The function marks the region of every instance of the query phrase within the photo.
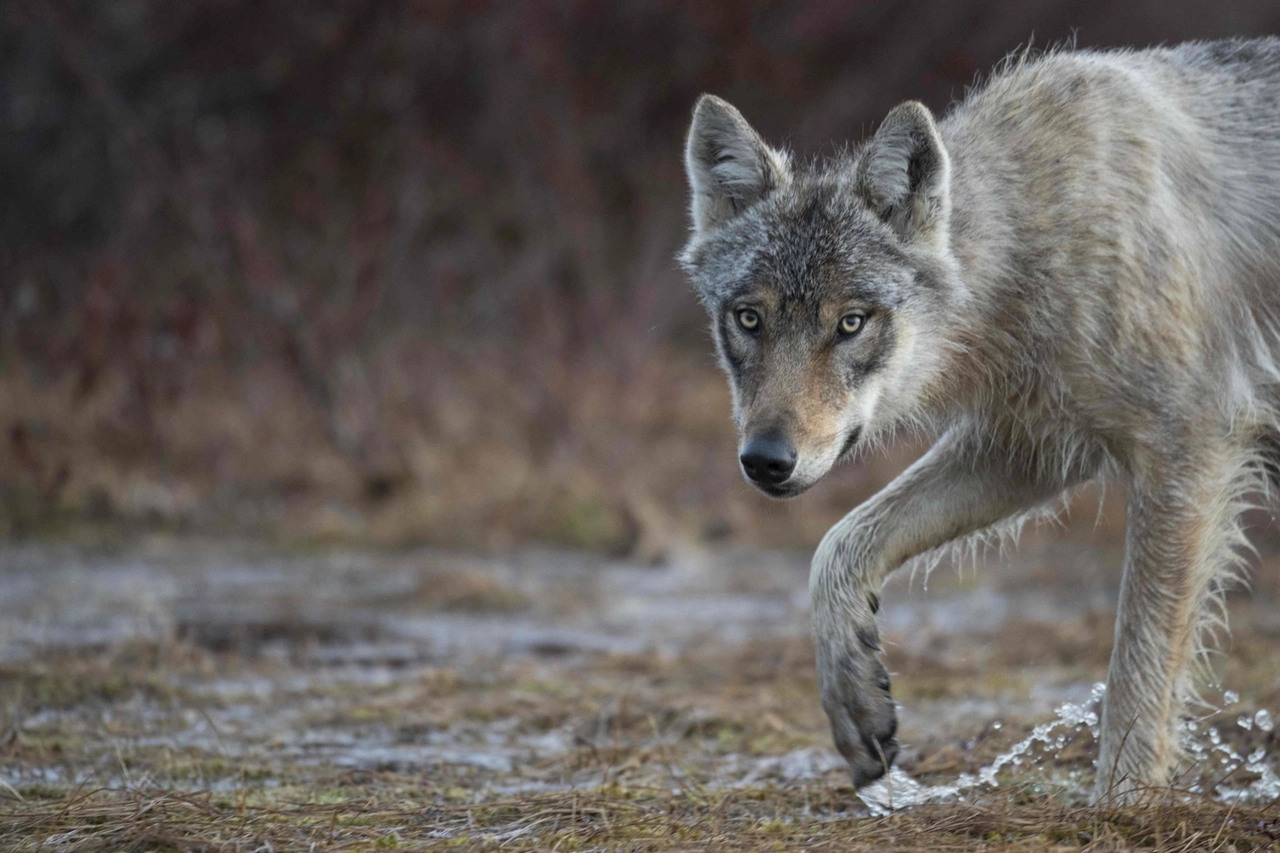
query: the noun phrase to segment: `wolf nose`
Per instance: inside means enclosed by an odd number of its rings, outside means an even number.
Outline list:
[[[793,446],[783,438],[771,435],[750,437],[743,450],[740,459],[743,468],[748,477],[755,482],[770,485],[778,485],[789,478],[795,467],[797,455]]]

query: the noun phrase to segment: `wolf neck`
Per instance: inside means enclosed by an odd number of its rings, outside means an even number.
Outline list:
[[[955,304],[949,319],[951,363],[943,369],[941,379],[947,386],[931,396],[947,408],[967,408],[1000,393],[1004,379],[998,366],[1022,363],[1009,350],[1035,346],[1031,341],[1022,340],[1017,330],[1028,328],[1019,315],[1030,308],[1021,291],[1028,282],[1019,280],[1017,252],[1020,241],[1016,212],[999,202],[1010,179],[999,151],[987,150],[991,141],[967,127],[963,114],[946,118],[938,127],[951,159],[949,251],[958,279],[955,289]]]
[[[973,136],[961,121],[949,118],[939,127],[951,159],[951,209],[949,233],[949,249],[958,265],[963,284],[970,296],[984,303],[1011,283],[1014,249],[1018,244],[1016,223],[1011,220],[1007,208],[999,204],[997,187],[1000,182],[999,169],[992,152],[976,151]]]

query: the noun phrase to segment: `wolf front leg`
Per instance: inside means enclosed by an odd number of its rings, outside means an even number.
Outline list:
[[[897,710],[890,696],[888,673],[877,656],[880,649],[875,618],[879,590],[886,576],[910,558],[1021,513],[1062,494],[1065,489],[1093,476],[1097,466],[1086,463],[1067,467],[1048,465],[1031,453],[992,443],[990,437],[957,429],[947,434],[923,457],[888,486],[835,525],[822,540],[812,561],[810,582],[820,698],[831,723],[835,744],[849,764],[854,784],[858,787],[885,774],[896,753]],[[1049,469],[1059,473],[1036,477]]]
[[[1131,801],[1146,791],[1167,784],[1181,753],[1177,729],[1180,713],[1190,690],[1190,665],[1196,657],[1205,606],[1223,573],[1236,563],[1236,548],[1241,542],[1238,524],[1240,486],[1248,481],[1244,454],[1236,458],[1162,459],[1140,467],[1129,483],[1126,553],[1103,712],[1095,797],[1101,800]]]

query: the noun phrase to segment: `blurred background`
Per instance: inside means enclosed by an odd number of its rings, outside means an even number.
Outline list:
[[[1136,45],[1277,31],[1280,7],[1271,2],[822,2],[486,2],[337,0],[313,3],[12,0],[0,8],[0,532],[11,538],[77,535],[106,540],[140,530],[233,534],[289,543],[506,549],[535,541],[653,562],[681,541],[810,547],[834,519],[888,480],[919,447],[846,468],[794,504],[771,503],[743,483],[736,467],[728,396],[700,310],[673,259],[687,233],[681,141],[695,96],[708,90],[734,101],[769,140],[813,157],[863,137],[896,101],[918,97],[939,112],[1013,48],[1074,38],[1081,46]],[[1112,501],[1102,529],[1120,529]]]

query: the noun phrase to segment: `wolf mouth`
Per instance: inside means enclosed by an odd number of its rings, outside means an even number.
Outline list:
[[[795,497],[807,490],[808,486],[789,485],[785,484],[777,486],[757,483],[752,483],[752,485],[769,497],[776,499],[783,500]]]

